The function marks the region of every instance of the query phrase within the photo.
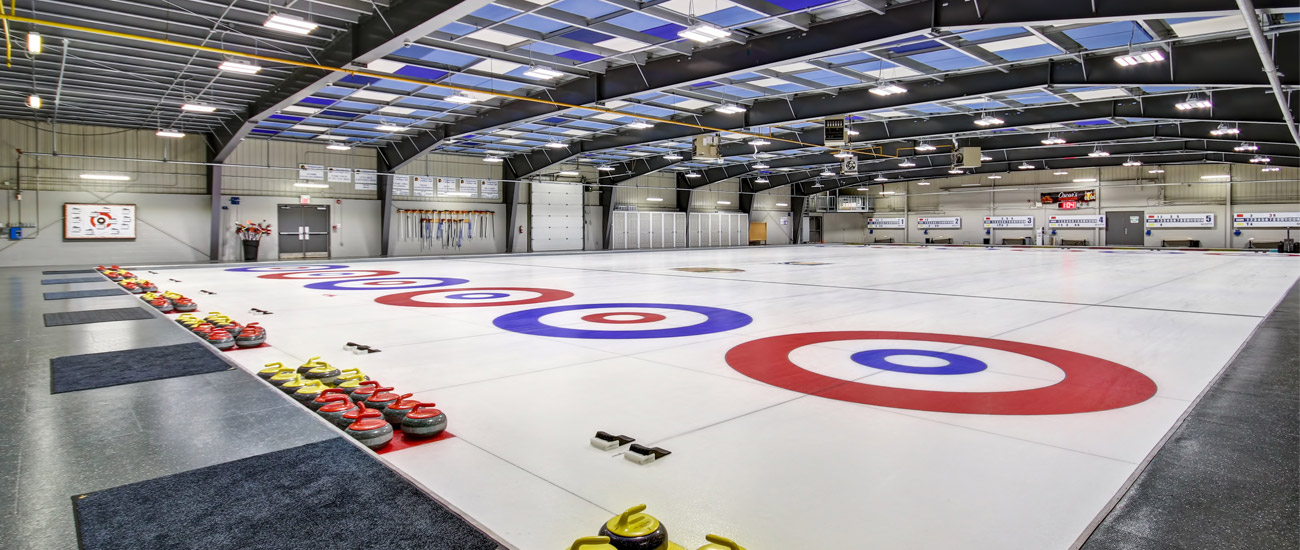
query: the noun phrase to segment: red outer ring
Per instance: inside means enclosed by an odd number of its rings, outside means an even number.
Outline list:
[[[267,273],[259,276],[259,278],[266,279],[295,280],[316,280],[339,279],[362,278],[379,277],[396,275],[400,272],[395,271],[379,270],[352,270],[337,270],[352,273],[352,275],[334,276],[325,277],[327,276],[292,277],[295,275],[325,273],[328,270],[298,271]]]
[[[588,315],[581,318],[581,320],[589,322],[612,324],[634,324],[655,322],[664,320],[668,317],[660,314],[636,312],[612,312],[610,313],[600,313]],[[635,316],[639,319],[625,320],[608,319],[613,316]]]
[[[789,390],[830,399],[902,409],[972,414],[1017,415],[1044,415],[1094,412],[1120,408],[1143,402],[1156,394],[1156,384],[1144,374],[1119,364],[1079,353],[1025,343],[966,336],[924,333],[872,331],[832,331],[777,336],[751,341],[731,349],[725,359],[733,369],[754,379]],[[1036,389],[1004,392],[948,392],[895,388],[833,378],[803,369],[789,360],[789,354],[799,347],[832,341],[873,339],[908,340],[960,344],[1012,352],[1048,362],[1065,371],[1065,379],[1054,385]]]
[[[513,287],[497,287],[495,288],[454,288],[423,290],[381,296],[375,299],[376,302],[386,305],[409,307],[485,307],[519,305],[546,302],[566,299],[572,297],[573,293],[567,291],[552,289]],[[520,300],[497,302],[440,303],[420,302],[413,299],[419,296],[438,293],[474,293],[480,291],[515,291],[539,293],[537,297]]]

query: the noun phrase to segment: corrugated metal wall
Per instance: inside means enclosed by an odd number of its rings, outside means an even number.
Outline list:
[[[203,165],[183,164],[179,162],[203,162],[205,158],[205,143],[202,136],[193,135],[177,139],[159,138],[151,131],[60,124],[57,128],[57,151],[61,156],[38,156],[56,152],[56,137],[50,124],[0,119],[0,180],[13,182],[17,176],[18,149],[28,153],[22,156],[22,184],[24,188],[51,191],[87,191],[102,195],[120,192],[145,193],[206,194],[206,169]],[[119,175],[129,177],[129,181],[96,181],[81,179],[80,175],[87,173]],[[134,162],[74,157],[69,155],[130,158],[172,162]]]

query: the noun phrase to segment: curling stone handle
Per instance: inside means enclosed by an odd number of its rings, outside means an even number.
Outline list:
[[[644,504],[640,504],[630,508],[621,514],[617,523],[618,527],[624,527],[628,525],[629,518],[633,515],[644,511],[648,507]]]
[[[608,544],[610,541],[609,537],[601,536],[590,536],[577,539],[569,549],[570,550],[580,550],[581,547],[589,545],[595,545]]]
[[[704,537],[708,542],[720,545],[732,550],[742,550],[742,546],[727,538],[713,534],[708,534]]]
[[[277,368],[277,370],[281,368],[285,368],[281,362],[272,362],[274,363],[269,363],[263,366],[267,368],[273,367],[273,366]]]

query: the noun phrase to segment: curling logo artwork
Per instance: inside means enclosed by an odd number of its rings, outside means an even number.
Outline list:
[[[997,415],[1049,415],[1097,412],[1132,406],[1152,398],[1157,390],[1155,382],[1136,370],[1110,361],[1070,351],[1025,343],[967,336],[925,333],[875,331],[834,331],[791,334],[758,339],[735,347],[726,354],[726,361],[733,369],[755,380],[800,393],[836,400],[895,408],[948,413]],[[1024,390],[968,392],[913,389],[872,384],[827,376],[796,365],[790,358],[792,352],[805,346],[834,342],[876,340],[941,343],[1006,352],[1045,362],[1064,372],[1064,379],[1048,386]],[[991,368],[988,363],[967,355],[921,349],[893,348],[852,353],[852,361],[862,366],[905,374],[951,376],[973,375]],[[937,367],[919,367],[906,365],[892,359],[899,356],[921,356],[947,363]]]

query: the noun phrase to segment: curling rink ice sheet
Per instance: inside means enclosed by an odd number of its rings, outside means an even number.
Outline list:
[[[157,269],[152,279],[199,301],[201,312],[215,311],[267,327],[271,346],[228,355],[250,371],[276,360],[294,366],[316,355],[340,368],[360,368],[377,380],[446,411],[454,438],[385,454],[382,458],[519,549],[562,549],[626,507],[645,502],[678,544],[695,549],[709,532],[724,535],[753,550],[836,549],[1067,549],[1075,542],[1300,275],[1300,258],[1292,256],[1132,251],[810,246],[799,247],[530,256],[263,264],[248,270],[209,268]],[[666,458],[641,467],[587,443],[597,430],[635,437],[638,443],[673,451]],[[383,352],[359,357],[342,351],[346,341],[377,347]],[[686,267],[720,267],[741,272],[679,271]],[[269,309],[274,315],[252,316],[249,308]]]

